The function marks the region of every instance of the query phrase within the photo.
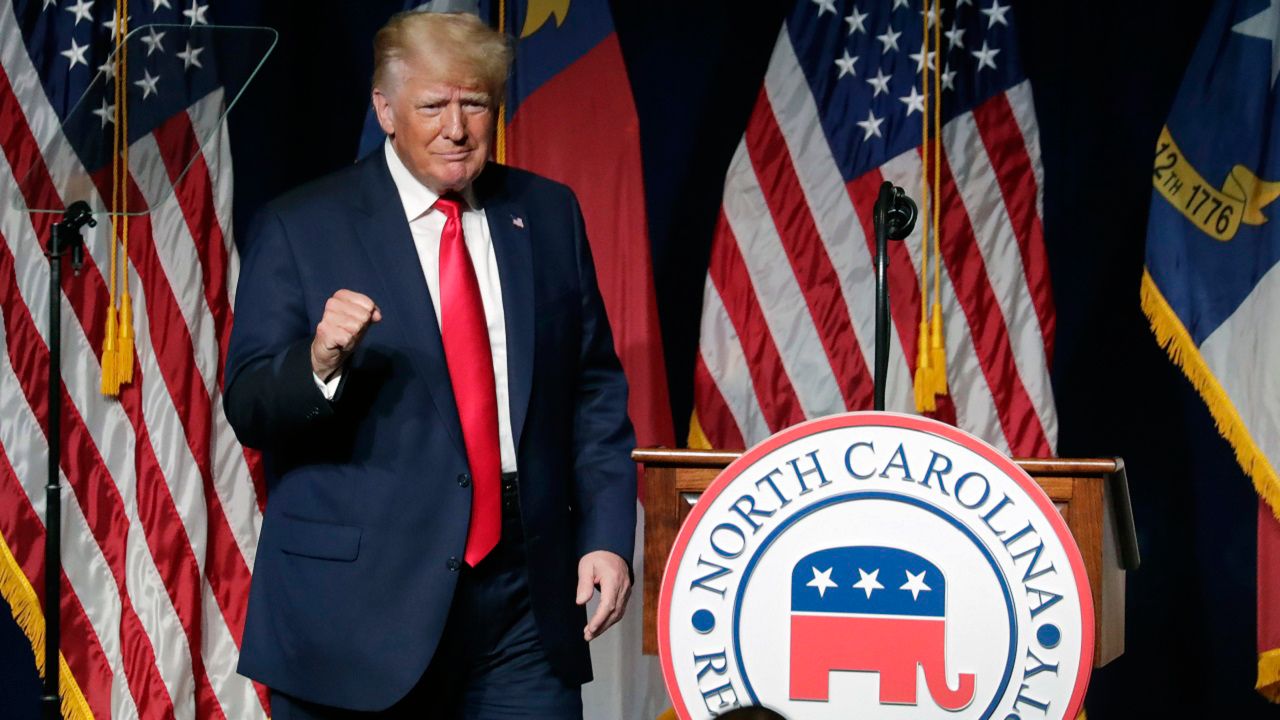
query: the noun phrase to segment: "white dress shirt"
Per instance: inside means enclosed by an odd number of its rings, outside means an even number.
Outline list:
[[[461,215],[464,240],[476,274],[486,321],[494,370],[502,472],[515,472],[516,460],[510,415],[505,318],[497,262],[484,209],[478,204],[471,187],[461,193],[467,204]],[[439,196],[416,179],[401,160],[388,140],[384,145],[386,161],[403,206],[431,299],[438,325],[440,320],[439,248],[446,217],[442,211],[431,209]],[[341,375],[326,382],[317,377],[317,384],[328,399],[333,399]]]

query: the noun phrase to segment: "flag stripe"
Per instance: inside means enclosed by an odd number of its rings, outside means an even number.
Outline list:
[[[772,334],[767,330],[759,295],[753,289],[753,284],[728,221],[722,212],[717,230],[717,238],[727,238],[713,247],[709,275],[721,300],[748,360],[747,366],[768,427],[772,433],[803,420],[805,416]]]
[[[763,193],[743,142],[739,146],[728,172],[723,213],[740,250],[740,258],[757,296],[764,328],[775,340],[781,363],[779,370],[787,374],[803,417],[844,410],[832,368],[826,358],[818,332],[808,314],[800,311],[805,305],[802,290],[789,266],[778,230],[772,223]]]
[[[989,387],[995,399],[1002,430],[1012,452],[1022,456],[1049,456],[1052,452],[1035,408],[1018,372],[1007,328],[968,217],[957,191],[948,160],[942,160],[942,231],[949,241],[941,246],[943,258],[959,296],[966,299],[962,304]]]
[[[1023,260],[1011,217],[1005,212],[1006,206],[996,173],[978,136],[978,130],[970,113],[954,119],[944,130],[945,146],[959,150],[948,154],[949,167],[958,178],[955,186],[970,220],[976,249],[986,267],[1005,267],[1015,271],[1006,273],[985,272],[993,292],[1006,328],[1018,377],[1025,387],[1049,444],[1053,446],[1056,435],[1056,419],[1046,409],[1052,407],[1052,394],[1047,373],[1036,371],[1047,367],[1044,339],[1022,266]],[[1035,240],[1042,251],[1042,240],[1037,237],[1027,241]]]
[[[746,447],[742,445],[727,445],[715,438],[742,436],[736,428],[744,428],[755,436],[764,437],[770,434],[767,418],[754,390],[751,368],[726,307],[709,274],[704,290],[702,336],[706,341],[699,349],[698,359],[703,361],[715,386],[699,393],[707,398],[722,397],[729,415],[722,415],[714,401],[707,405],[697,405],[701,423],[709,438],[717,443],[717,447]],[[735,426],[728,430],[721,430],[721,423]]]
[[[782,31],[766,72],[764,87],[769,99],[769,108],[757,108],[757,112],[771,111],[789,149],[793,167],[832,264],[836,267],[847,308],[854,324],[858,346],[864,358],[874,359],[874,314],[863,311],[875,297],[875,279],[871,263],[874,259],[874,231],[871,223],[870,204],[863,208],[856,206],[860,197],[873,203],[880,176],[873,172],[860,179],[871,189],[869,196],[850,193],[825,138],[817,131],[821,126],[819,113],[791,44],[789,33]],[[903,335],[890,331],[889,365],[914,364],[914,355],[903,351],[908,338],[914,349],[914,325],[912,331]],[[897,278],[911,275],[911,268],[900,268],[900,248],[890,245],[891,292],[909,291],[912,282],[903,282]],[[908,386],[892,382],[886,389],[886,407],[907,410],[913,400]],[[898,307],[896,311],[910,316],[909,309]],[[902,301],[894,294],[894,302],[900,306]]]
[[[106,660],[97,632],[75,594],[75,589],[65,570],[62,576],[62,593],[68,600],[61,613],[62,632],[84,638],[84,643],[74,643],[60,650],[90,704],[90,710],[100,717],[110,717],[108,700],[110,696],[114,675]],[[15,513],[0,516],[0,537],[16,537],[24,534],[22,525],[33,527],[43,524],[32,509],[6,454],[0,446],[0,497]],[[17,545],[14,556],[24,574],[29,576],[42,571],[45,537],[42,532],[34,541]],[[43,605],[45,596],[43,584],[33,587],[37,601]]]
[[[129,519],[125,515],[123,503],[74,406],[63,403],[63,455],[60,463],[68,485],[80,507],[94,509],[86,518],[90,532],[103,553],[122,602],[121,637],[125,668],[131,687],[156,696],[154,708],[138,703],[144,717],[162,717],[173,708],[168,706],[169,692],[159,674],[152,645],[153,638],[162,631],[147,631],[129,600],[124,570]],[[7,241],[0,248],[0,312],[3,316],[10,361],[17,372],[21,389],[47,437],[48,406],[38,378],[48,362],[48,350],[21,298],[16,296],[18,285],[14,272],[14,257]]]
[[[776,227],[785,228],[779,235],[786,256],[800,288],[829,363],[834,370],[845,409],[871,409],[870,373],[861,353],[841,288],[840,280],[822,242],[793,167],[787,145],[772,113],[767,110],[769,102],[763,86],[757,101],[757,110],[752,114],[745,133],[745,143],[754,172]]]
[[[1052,357],[1054,318],[1052,307],[1052,291],[1043,239],[1042,224],[1034,202],[1040,194],[1027,147],[1007,95],[1000,94],[973,109],[973,118],[992,168],[1009,221],[1008,227],[1013,231],[1027,288],[1037,319],[1046,357]]]
[[[707,419],[700,418],[700,424],[714,428],[717,436],[708,438],[718,447],[741,448],[746,446],[737,428],[739,424],[747,424],[735,420],[700,352],[695,359],[695,390],[698,394],[697,407],[704,408],[707,414]]]

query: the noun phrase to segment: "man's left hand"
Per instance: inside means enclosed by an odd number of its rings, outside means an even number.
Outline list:
[[[592,598],[594,588],[599,588],[601,597],[595,612],[584,629],[584,639],[590,641],[599,636],[623,617],[631,590],[630,576],[625,560],[615,553],[603,550],[589,552],[581,558],[578,568],[578,583],[576,601],[578,605],[584,605]]]

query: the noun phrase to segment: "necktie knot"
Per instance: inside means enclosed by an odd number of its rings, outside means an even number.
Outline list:
[[[453,220],[459,219],[464,202],[461,198],[451,192],[438,198],[433,207],[445,214],[446,218]]]

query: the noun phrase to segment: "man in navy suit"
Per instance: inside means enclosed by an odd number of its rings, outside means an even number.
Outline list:
[[[226,375],[226,414],[244,444],[264,450],[269,492],[256,559],[239,670],[271,688],[274,718],[386,717],[581,718],[580,685],[592,678],[587,643],[621,618],[630,592],[636,492],[625,380],[615,354],[578,206],[569,188],[489,161],[497,111],[512,56],[507,40],[472,16],[410,13],[394,17],[375,39],[374,107],[388,139],[383,151],[269,204],[253,222],[238,290]],[[597,588],[601,601],[589,621],[583,608]]]

